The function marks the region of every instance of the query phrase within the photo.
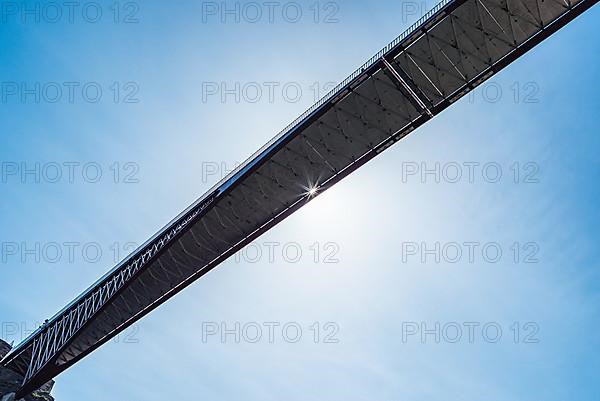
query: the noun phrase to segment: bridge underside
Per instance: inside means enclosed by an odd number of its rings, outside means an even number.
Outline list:
[[[440,5],[417,26],[372,59],[317,107],[284,132],[245,165],[213,189],[9,354],[1,363],[25,377],[21,395],[32,391],[85,356],[305,204],[313,197],[313,191],[322,192],[424,123],[597,2],[597,0],[452,0]]]

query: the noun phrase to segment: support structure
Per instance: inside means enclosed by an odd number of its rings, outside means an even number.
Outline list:
[[[16,393],[20,388],[23,381],[23,377],[17,373],[10,369],[0,366],[0,401],[16,401]],[[36,391],[24,398],[25,401],[54,401],[53,397],[50,395],[54,382],[50,381]],[[9,353],[12,347],[7,343],[0,339],[0,358],[2,358]]]

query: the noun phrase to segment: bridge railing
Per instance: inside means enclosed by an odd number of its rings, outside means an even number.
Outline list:
[[[288,134],[295,127],[312,114],[323,105],[332,99],[354,80],[376,63],[386,54],[398,45],[402,41],[417,30],[421,25],[444,7],[455,0],[442,0],[382,49],[373,56],[346,78],[332,89],[304,112],[290,123],[268,142],[255,152],[213,187],[209,192],[217,189],[229,181],[249,165],[252,161],[258,157],[270,147]]]
[[[52,317],[42,326],[37,329],[18,345],[4,358],[0,358],[4,362],[23,351],[27,347],[31,345],[32,340],[56,323],[97,291],[119,277],[132,261],[159,240],[161,236],[180,221],[185,219],[204,202],[219,189],[225,188],[228,182],[233,182],[237,175],[260,159],[261,155],[278,141],[290,134],[295,127],[332,99],[366,70],[374,65],[387,53],[412,34],[426,21],[447,5],[458,0],[442,0],[386,46],[378,52],[289,124],[268,142],[255,152],[190,206],[162,228],[153,236],[131,253],[70,303]]]

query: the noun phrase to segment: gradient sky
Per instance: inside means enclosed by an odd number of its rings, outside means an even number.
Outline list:
[[[58,401],[95,400],[412,400],[599,400],[600,265],[598,261],[600,174],[598,85],[600,42],[597,32],[600,10],[597,5],[468,96],[256,241],[264,253],[255,264],[250,253],[231,259],[196,283],[58,378],[53,395]],[[51,316],[115,264],[114,248],[144,241],[219,180],[222,166],[235,167],[315,101],[312,88],[341,80],[419,17],[414,11],[435,4],[384,1],[319,3],[316,23],[314,2],[299,3],[304,15],[298,23],[287,22],[278,6],[272,24],[267,15],[253,24],[247,18],[202,14],[214,3],[145,1],[136,4],[119,3],[118,24],[110,2],[98,2],[103,12],[98,23],[87,22],[80,9],[52,24],[53,14],[34,16],[3,9],[0,31],[1,122],[0,240],[2,244],[0,304],[1,337],[17,342],[40,322]],[[203,342],[203,322],[227,323],[297,323],[304,332],[297,344],[285,341],[277,328],[273,344],[263,337],[257,344],[214,336]],[[472,264],[465,255],[456,263],[402,253],[408,243],[433,245],[464,242],[495,243],[503,250],[501,261],[492,264],[477,253]],[[414,165],[432,167],[469,163],[500,165],[503,175],[497,183],[487,182],[478,167],[472,183],[464,176],[457,184],[431,176],[402,176]],[[458,342],[402,335],[411,324],[436,325],[479,323],[472,344],[465,331]],[[208,82],[227,85],[278,82],[273,103],[266,94],[253,103],[253,95],[202,98]],[[47,91],[37,104],[35,95],[9,94],[15,83],[32,89],[38,81]],[[71,103],[66,92],[52,104],[54,82],[63,87],[67,81],[78,83]],[[502,328],[503,336],[497,343],[486,341],[480,328],[490,322]],[[285,244],[298,244],[303,254],[297,264],[283,258],[281,250]],[[98,103],[83,98],[80,88],[90,83],[103,90]],[[297,102],[284,97],[280,89],[286,84],[303,88]],[[45,176],[7,174],[12,167],[35,169],[38,162]],[[339,328],[333,344],[322,341],[329,321]],[[82,177],[82,165],[100,166],[103,175],[93,184],[94,170]],[[40,255],[56,242],[64,254],[52,263],[53,254]],[[83,246],[103,251],[98,260],[81,255]],[[273,262],[265,255],[267,242],[279,242]],[[318,321],[322,336],[315,344],[310,327]],[[69,260],[64,243],[77,243],[73,261]],[[64,176],[56,183],[50,182],[57,163]],[[72,184],[65,163],[77,163]],[[337,263],[323,263],[333,248]],[[537,263],[523,263],[533,248]],[[515,263],[513,243],[522,248]],[[24,252],[40,243],[37,255]],[[316,261],[312,246],[317,242],[320,252]],[[205,176],[216,165],[219,174]],[[521,330],[515,343],[515,322]]]

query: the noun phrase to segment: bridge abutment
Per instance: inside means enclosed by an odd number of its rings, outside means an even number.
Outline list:
[[[10,369],[0,366],[0,401],[16,401],[14,395],[23,381],[23,377]],[[55,381],[50,381],[30,395],[22,399],[25,401],[54,401],[54,398],[50,394]],[[0,339],[0,360],[12,349],[11,345]]]

